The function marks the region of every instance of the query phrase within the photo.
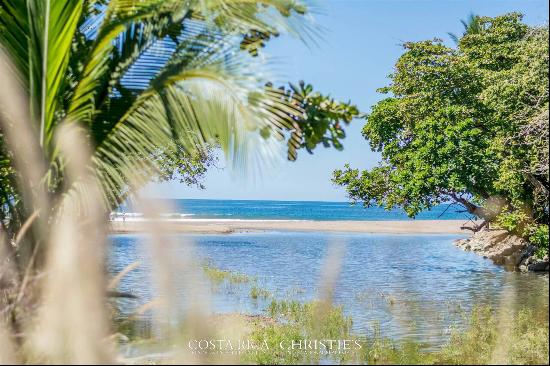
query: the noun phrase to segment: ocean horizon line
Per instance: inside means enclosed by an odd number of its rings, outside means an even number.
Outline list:
[[[328,221],[387,221],[422,220],[429,219],[433,220],[466,219],[471,217],[447,204],[441,204],[419,213],[411,218],[404,209],[400,208],[387,209],[376,205],[368,207],[359,204],[353,205],[348,202],[314,201],[287,201],[265,200],[231,200],[197,199],[164,199],[168,204],[161,216],[176,219],[206,219],[279,220]],[[120,207],[111,215],[118,216],[122,215],[126,218],[142,216],[138,209],[131,202]]]
[[[147,197],[147,199],[156,200],[169,200],[180,201],[184,200],[191,201],[239,201],[252,202],[256,201],[269,202],[301,202],[314,203],[318,202],[323,203],[337,203],[353,205],[363,205],[360,203],[354,204],[348,201],[324,200],[312,200],[304,199],[306,200],[288,199],[249,199],[227,198],[167,198],[151,197]]]

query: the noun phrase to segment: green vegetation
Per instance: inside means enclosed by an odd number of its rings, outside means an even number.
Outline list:
[[[542,321],[545,316],[542,309],[537,315],[532,311],[525,310],[519,311],[511,321],[514,325],[509,333],[503,334],[499,331],[498,325],[499,319],[489,307],[475,308],[470,314],[468,327],[465,331],[454,330],[449,340],[439,351],[424,351],[421,345],[409,341],[402,344],[378,337],[372,341],[368,341],[368,364],[491,364],[495,362],[507,364],[548,364],[548,326]],[[499,348],[504,349],[500,355]]]
[[[173,146],[174,151],[169,153],[165,151],[159,151],[152,156],[154,163],[158,168],[158,181],[171,181],[176,180],[189,186],[194,186],[201,189],[205,189],[203,181],[209,168],[216,167],[218,160],[215,151],[214,145],[205,145],[207,146],[197,148],[196,152],[190,153],[180,146]]]
[[[437,351],[426,351],[426,345],[408,341],[395,341],[381,336],[379,330],[369,337],[360,337],[350,334],[351,319],[343,316],[340,308],[331,308],[325,318],[326,323],[314,316],[318,303],[313,303],[301,305],[282,302],[273,306],[282,311],[284,321],[256,331],[257,338],[265,338],[275,345],[285,340],[311,339],[313,333],[323,337],[336,337],[336,339],[357,339],[363,347],[359,350],[342,355],[342,362],[359,361],[369,364],[490,364],[497,355],[497,346],[504,346],[504,353],[500,360],[510,364],[548,364],[548,326],[544,319],[544,309],[537,313],[525,310],[518,312],[512,322],[513,326],[511,334],[501,335],[497,326],[498,319],[489,307],[474,309],[469,318],[469,324],[466,330],[454,330],[448,342]],[[309,362],[315,359],[296,351],[293,355],[275,353],[269,355],[263,354],[261,358],[255,359],[260,363],[290,363]]]
[[[251,282],[252,280],[249,276],[231,271],[222,270],[213,266],[209,265],[204,265],[202,268],[206,276],[213,284],[218,285],[227,282],[230,284],[242,284]]]
[[[342,140],[345,136],[344,125],[348,125],[353,119],[361,115],[357,107],[350,102],[346,103],[335,100],[329,96],[326,96],[314,91],[312,86],[301,81],[299,85],[289,84],[289,89],[281,88],[289,102],[293,100],[299,100],[300,104],[304,111],[305,118],[295,118],[293,124],[294,128],[288,142],[288,158],[293,161],[296,157],[297,149],[304,148],[311,154],[317,145],[321,144],[325,147],[333,147],[338,150],[343,150]]]
[[[379,328],[370,336],[352,334],[351,329],[352,319],[343,314],[343,309],[319,302],[301,303],[294,301],[273,301],[267,312],[278,322],[256,325],[252,335],[257,341],[267,340],[270,350],[251,354],[245,361],[261,364],[284,364],[317,363],[323,359],[331,359],[343,363],[390,364],[488,364],[501,361],[506,364],[548,364],[549,354],[548,334],[549,335],[547,307],[536,310],[521,310],[508,320],[511,329],[502,330],[502,319],[489,307],[477,307],[467,316],[468,324],[465,330],[456,329],[452,331],[448,342],[435,350],[429,345],[406,340],[396,341],[382,336]],[[279,344],[287,345],[305,339],[347,339],[356,340],[362,346],[347,352],[324,354],[320,352],[303,352],[296,350],[289,352],[280,349]]]
[[[272,295],[269,291],[259,287],[255,285],[251,287],[250,292],[250,296],[252,299],[256,299],[260,298],[261,299],[268,299],[272,297]]]
[[[549,245],[550,240],[548,226],[546,225],[533,225],[526,228],[529,235],[528,240],[533,244],[537,246],[537,250],[536,255],[538,258],[542,258],[546,255],[548,255]]]
[[[463,36],[467,34],[475,34],[482,33],[483,29],[481,21],[481,18],[473,13],[470,14],[467,20],[461,20],[461,24],[463,25],[464,31],[462,35]],[[460,41],[460,37],[453,33],[448,33],[449,36],[457,45]]]
[[[352,319],[348,316],[344,315],[342,307],[336,307],[321,301],[315,301],[307,303],[303,303],[296,301],[278,301],[274,299],[269,306],[268,315],[276,321],[258,326],[253,331],[251,335],[256,342],[267,342],[269,349],[247,355],[246,361],[258,364],[292,364],[317,363],[323,359],[329,359],[336,360],[342,363],[356,356],[353,352],[338,350],[338,345],[334,341],[332,351],[328,341],[325,346],[315,350],[307,347],[311,346],[303,341],[308,340],[349,340],[350,348],[353,341],[359,339],[351,334]],[[291,349],[294,341],[295,348]]]
[[[379,90],[390,96],[375,104],[362,131],[372,150],[382,152],[382,162],[372,169],[360,171],[349,166],[334,172],[334,183],[345,186],[353,203],[361,201],[367,206],[375,204],[388,208],[403,207],[410,217],[443,202],[453,202],[460,205],[468,212],[492,224],[499,225],[516,234],[535,241],[539,246],[541,255],[547,252],[548,224],[548,192],[549,186],[548,163],[548,92],[549,76],[548,26],[530,27],[523,23],[520,15],[513,13],[493,18],[476,16],[454,48],[448,47],[440,40],[404,43],[405,52],[396,63],[390,85]]]

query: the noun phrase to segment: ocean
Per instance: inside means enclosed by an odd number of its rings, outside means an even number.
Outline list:
[[[174,199],[160,201],[171,210],[166,214],[172,218],[193,219],[240,220],[295,220],[336,221],[359,220],[369,221],[400,220],[410,220],[403,209],[386,210],[380,207],[374,207],[364,208],[361,204],[352,205],[348,202],[298,201],[246,200],[218,200],[196,199]],[[472,216],[460,210],[459,206],[451,206],[447,204],[442,204],[419,214],[415,219],[422,220],[467,220]],[[125,204],[118,210],[118,214],[124,213],[129,217],[137,217],[141,215],[133,209],[131,204]]]

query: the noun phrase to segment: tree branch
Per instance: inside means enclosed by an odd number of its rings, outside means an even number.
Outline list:
[[[456,202],[460,204],[471,214],[479,217],[487,221],[493,219],[494,215],[489,212],[484,208],[476,205],[471,202],[463,197],[460,196],[453,192],[449,194]]]

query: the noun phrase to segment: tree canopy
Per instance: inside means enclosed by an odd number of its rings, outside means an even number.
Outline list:
[[[542,243],[548,236],[548,131],[548,27],[532,27],[523,23],[521,14],[511,13],[496,17],[475,17],[476,27],[467,27],[455,48],[447,46],[441,39],[404,43],[405,51],[396,64],[388,86],[380,89],[387,97],[373,106],[362,131],[372,150],[381,152],[382,160],[374,169],[360,171],[349,166],[334,172],[334,183],[345,186],[352,202],[362,201],[366,206],[376,204],[388,208],[403,207],[410,217],[443,202],[459,203],[471,214]]]

